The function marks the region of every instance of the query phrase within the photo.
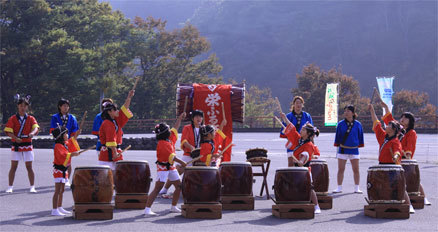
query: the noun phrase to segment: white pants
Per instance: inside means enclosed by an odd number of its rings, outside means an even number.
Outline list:
[[[54,178],[54,182],[57,183],[67,183],[68,181],[68,179],[66,178]]]
[[[345,160],[360,159],[360,155],[359,154],[355,155],[351,154],[343,154],[337,153],[336,157],[339,159]]]
[[[11,160],[14,161],[22,161],[26,162],[33,161],[34,159],[34,155],[33,151],[25,151],[21,152],[11,151]]]
[[[167,171],[158,171],[157,176],[157,181],[165,183],[167,180],[168,178],[169,180],[170,181],[175,181],[180,180],[180,178],[179,174],[177,170],[171,170]]]

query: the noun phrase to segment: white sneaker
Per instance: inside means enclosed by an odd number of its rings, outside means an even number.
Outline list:
[[[160,191],[159,194],[160,195],[167,194],[168,189],[167,189],[163,187]]]
[[[334,191],[333,189],[333,193],[342,193],[342,186],[338,186]]]
[[[409,210],[410,214],[414,214],[415,212],[415,211],[412,205],[411,204]]]
[[[6,193],[13,193],[13,186],[9,186],[7,190],[6,189]]]
[[[63,214],[71,214],[71,212],[64,209],[65,208],[59,207],[58,206],[58,211],[62,213]]]
[[[428,200],[425,196],[424,201],[424,205],[431,205],[431,202],[429,201]]]
[[[156,216],[159,214],[154,213],[150,208],[145,208],[143,215],[144,214],[145,215],[152,216]]]
[[[317,214],[321,214],[321,210],[319,206],[315,206],[315,210],[314,213]]]
[[[35,186],[31,186],[30,191],[32,193],[37,193],[36,188],[35,190]]]
[[[65,187],[71,187],[71,185],[70,181],[68,181],[65,183]]]
[[[181,213],[181,209],[176,206],[172,206],[170,210],[171,213]]]
[[[53,216],[64,216],[66,215],[62,213],[57,209],[52,209],[51,214]]]

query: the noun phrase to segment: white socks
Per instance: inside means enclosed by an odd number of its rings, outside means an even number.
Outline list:
[[[431,205],[431,201],[430,203],[426,197],[424,199],[424,204],[427,205]]]
[[[30,192],[33,193],[37,193],[36,188],[35,190],[35,186],[31,186],[30,188]]]
[[[159,194],[166,194],[168,190],[168,189],[164,187],[160,190]]]
[[[181,209],[180,209],[176,206],[172,205],[170,211],[170,212],[175,213],[181,213]]]
[[[412,205],[410,205],[409,211],[411,214],[415,213],[415,211]]]
[[[364,193],[360,190],[359,185],[355,185],[355,189],[354,192],[357,193],[361,193],[359,194]]]
[[[151,208],[147,207],[146,207],[144,211],[144,214],[147,215],[154,215],[152,216],[157,215],[157,214],[152,211]]]
[[[342,185],[338,185],[336,189],[332,191],[334,192],[332,193],[341,193],[342,191]]]
[[[59,208],[55,209],[52,209],[51,214],[53,216],[65,216],[65,214],[61,213],[59,210]]]
[[[9,186],[6,191],[6,193],[12,193],[13,191],[13,186]]]
[[[71,184],[69,179],[65,184],[66,187],[71,187]]]
[[[315,205],[315,209],[314,213],[317,214],[321,214],[321,210],[319,206],[320,205]]]
[[[60,207],[56,208],[58,209],[58,211],[64,214],[70,214],[71,212],[64,209],[65,208]]]

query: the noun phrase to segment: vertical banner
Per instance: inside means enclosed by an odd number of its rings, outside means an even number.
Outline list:
[[[392,111],[393,106],[392,102],[393,88],[393,83],[394,77],[376,77],[379,91],[382,101],[388,105],[390,111]],[[385,112],[385,109],[383,108],[384,115],[389,112]]]
[[[231,85],[215,85],[197,84],[193,84],[194,90],[193,99],[193,109],[199,109],[204,111],[204,118],[205,124],[209,124],[213,125],[217,128],[223,120],[223,114],[221,104],[224,103],[225,117],[226,117],[227,123],[223,129],[224,134],[228,137],[224,140],[224,144],[221,144],[223,148],[229,144],[232,140],[232,125],[231,100]],[[231,148],[224,153],[223,161],[231,161]],[[218,149],[219,144],[216,144],[216,149]]]
[[[325,126],[337,126],[338,118],[338,88],[339,84],[337,83],[330,83],[332,84],[327,84],[326,90],[325,103]]]

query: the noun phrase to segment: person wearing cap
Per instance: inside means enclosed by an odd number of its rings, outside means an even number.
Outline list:
[[[17,169],[19,160],[24,160],[26,167],[30,184],[30,192],[35,193],[37,192],[34,184],[35,175],[32,167],[32,163],[34,159],[34,155],[32,143],[32,138],[39,132],[39,126],[35,118],[27,113],[30,103],[30,96],[20,97],[17,94],[17,104],[18,112],[9,118],[5,126],[4,132],[12,139],[11,158],[11,167],[9,173],[9,185],[6,191],[8,193],[13,193],[13,185],[15,177],[15,173]]]
[[[62,98],[58,101],[57,107],[58,109],[58,113],[51,116],[51,122],[50,133],[52,133],[54,129],[56,129],[59,125],[64,127],[67,128],[68,132],[68,136],[69,138],[73,136],[78,132],[79,128],[79,126],[77,120],[75,116],[71,114],[69,114],[70,106],[69,100]],[[72,169],[71,167],[71,163],[69,163],[68,166],[68,171],[70,174]],[[68,182],[64,185],[68,186],[72,185],[71,184],[69,179]]]
[[[55,189],[54,194],[52,200],[52,205],[53,207],[51,213],[52,216],[64,216],[71,213],[63,208],[62,205],[65,183],[68,183],[68,179],[70,172],[68,169],[69,164],[71,160],[71,157],[79,155],[78,151],[80,150],[79,144],[78,144],[76,139],[79,133],[77,133],[69,139],[69,132],[67,128],[58,124],[58,126],[52,130],[52,134],[54,138],[55,142],[54,150],[53,173],[54,180],[55,184]]]
[[[355,107],[351,105],[344,107],[344,119],[339,122],[337,126],[334,144],[335,147],[338,147],[337,152],[338,167],[337,178],[337,188],[332,193],[342,193],[342,186],[344,177],[344,173],[347,161],[349,159],[352,166],[355,186],[354,193],[358,193],[361,194],[362,192],[359,187],[360,180],[359,165],[360,156],[359,153],[359,148],[364,146],[364,137],[363,130],[362,126],[360,122],[356,120],[357,116],[355,112]]]
[[[294,125],[298,133],[299,132],[300,132],[302,127],[309,122],[312,126],[314,124],[313,123],[311,115],[303,110],[304,104],[304,99],[300,96],[295,96],[292,101],[292,105],[291,110],[292,111],[287,114],[286,115],[287,119]],[[281,130],[280,134],[280,138],[287,138],[287,136]],[[292,155],[292,150],[288,149],[287,148],[287,153],[288,155]],[[286,126],[284,123],[283,124]]]
[[[119,160],[123,160],[123,156],[121,153],[121,149],[123,133],[122,129],[133,115],[129,108],[131,100],[135,93],[135,90],[131,90],[123,106],[119,110],[116,104],[110,102],[106,102],[102,105],[104,109],[101,116],[103,120],[102,124],[99,129],[99,138],[102,145],[99,155],[98,164],[103,165],[108,165],[115,172],[115,163]]]
[[[181,158],[186,163],[192,160],[191,156],[191,152],[196,149],[200,147],[201,141],[200,128],[204,123],[204,114],[202,110],[195,110],[190,113],[191,123],[183,127],[181,139],[181,149],[185,152]],[[165,185],[159,193],[162,197],[167,198],[168,196],[166,195],[171,185],[168,180]],[[183,170],[181,170],[180,173],[181,174]]]
[[[93,120],[92,134],[97,136],[96,151],[98,156],[99,156],[101,147],[102,145],[99,138],[99,130],[101,126],[103,121],[102,116],[101,116],[104,109],[103,108],[103,104],[106,102],[113,103],[113,100],[110,98],[103,98],[100,104],[101,112],[96,115],[94,121]]]

